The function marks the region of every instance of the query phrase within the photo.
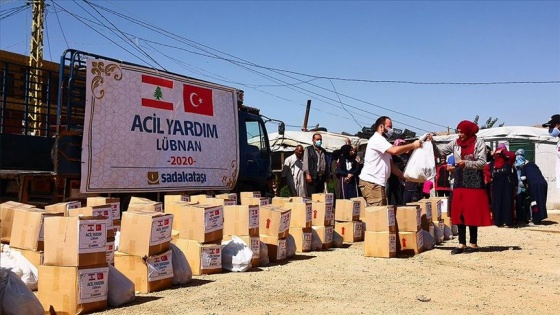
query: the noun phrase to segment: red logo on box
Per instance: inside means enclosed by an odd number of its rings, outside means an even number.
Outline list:
[[[104,278],[103,273],[98,273],[97,276],[97,280],[102,280]]]

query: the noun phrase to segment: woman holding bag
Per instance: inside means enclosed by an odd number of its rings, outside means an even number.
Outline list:
[[[470,253],[478,250],[478,246],[477,242],[479,226],[492,226],[491,211],[489,207],[488,198],[485,189],[483,170],[486,164],[486,147],[484,141],[475,136],[479,129],[477,125],[470,121],[464,120],[458,124],[457,129],[458,135],[458,139],[438,148],[441,155],[453,154],[455,162],[455,168],[453,198],[451,202],[451,221],[458,226],[459,247],[452,250],[451,254]],[[468,225],[470,234],[469,247],[466,243],[466,229]]]

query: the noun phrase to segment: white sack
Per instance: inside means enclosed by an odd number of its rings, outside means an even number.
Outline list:
[[[261,267],[268,266],[270,262],[268,252],[268,248],[266,244],[264,242],[260,241],[259,240],[260,244],[259,259]]]
[[[170,247],[172,251],[172,257],[173,279],[173,285],[182,285],[187,283],[191,281],[193,275],[192,270],[185,255],[175,244],[171,243]]]
[[[294,237],[290,234],[289,234],[286,239],[287,253],[286,255],[288,259],[292,257],[295,256],[297,248],[297,246]]]
[[[404,176],[406,180],[412,182],[423,183],[434,178],[436,173],[436,169],[434,153],[433,146],[431,141],[426,141],[421,148],[415,149],[412,153],[408,161],[404,171]]]
[[[29,289],[33,291],[37,291],[38,287],[38,269],[28,260],[19,252],[12,249],[7,249],[0,254],[0,267],[9,269],[17,275],[26,285]]]
[[[130,280],[116,268],[109,264],[108,283],[108,290],[107,301],[110,306],[115,307],[131,302],[135,299],[135,287],[134,283]]]
[[[223,247],[222,252],[222,268],[229,271],[240,272],[248,271],[251,267],[251,261],[253,253],[251,249],[243,240],[238,237],[234,235],[230,241],[224,242],[222,243]]]
[[[422,230],[423,242],[423,246],[425,250],[430,250],[434,248],[435,244],[435,240],[433,236],[427,231],[426,230]]]

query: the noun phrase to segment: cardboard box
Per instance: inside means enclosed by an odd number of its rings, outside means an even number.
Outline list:
[[[152,256],[167,251],[171,240],[171,235],[174,218],[172,214],[166,214],[154,212],[146,213],[128,212],[123,212],[122,217],[119,250],[121,252],[141,256]]]
[[[121,207],[120,200],[119,198],[107,197],[88,197],[86,201],[86,206],[90,206],[109,205],[111,208],[113,220],[120,220],[121,218]]]
[[[115,267],[129,279],[134,283],[136,292],[147,293],[163,290],[172,287],[173,281],[172,250],[169,250],[163,253],[146,257],[131,255],[117,251],[114,256],[115,263]]]
[[[252,250],[253,254],[252,253],[251,266],[254,267],[258,267],[260,264],[260,237],[258,236],[240,235],[235,235],[239,238]],[[232,239],[232,235],[224,235],[223,239],[222,244],[226,241],[228,241]]]
[[[0,227],[1,243],[10,243],[10,239],[12,230],[13,217],[14,209],[18,208],[27,209],[36,208],[34,206],[12,201],[8,201],[0,204]]]
[[[430,201],[426,199],[422,199],[416,202],[406,204],[409,205],[417,205],[420,207],[421,211],[421,224],[423,228],[429,226],[429,225],[432,220],[432,208],[431,210],[432,205],[431,201]]]
[[[131,202],[128,207],[127,211],[130,212],[152,212],[163,213],[163,204],[160,202],[152,202],[154,201],[144,202],[138,201],[134,203]]]
[[[333,205],[328,203],[320,202],[312,202],[312,225],[320,226],[321,225],[334,225],[334,214]]]
[[[170,203],[185,202],[190,202],[190,196],[186,194],[168,194],[164,195],[164,211],[168,208],[168,204]]]
[[[416,232],[421,229],[421,210],[418,205],[412,205],[410,206],[397,206],[395,210],[396,223],[398,231]]]
[[[281,238],[274,236],[265,235],[261,235],[260,238],[262,242],[266,244],[268,250],[269,258],[269,262],[279,262],[283,261],[287,259],[287,247],[286,238]]]
[[[290,197],[273,197],[270,204],[282,207],[284,207],[285,203],[293,202],[292,201]]]
[[[335,203],[335,221],[355,221],[359,220],[360,212],[360,205],[359,201],[354,201],[346,199],[337,199]]]
[[[342,238],[344,242],[351,243],[363,241],[363,221],[354,221],[350,222],[344,221],[335,221],[334,232]]]
[[[312,224],[312,202],[305,203],[301,203],[289,202],[285,204],[285,208],[291,209],[291,216],[290,227],[311,228]]]
[[[312,236],[313,233],[311,228],[291,227],[289,230],[289,234],[293,236],[296,246],[296,252],[311,252]]]
[[[265,235],[274,236],[280,238],[285,238],[289,234],[289,230],[291,219],[291,210],[284,208],[273,206],[261,206],[259,216],[259,229],[260,235]]]
[[[10,247],[25,249],[36,251],[42,251],[44,248],[44,217],[61,216],[63,214],[47,213],[43,210],[32,208],[16,208],[13,213],[12,233],[10,239]]]
[[[221,240],[223,236],[224,218],[224,210],[223,206],[202,204],[174,204],[165,211],[174,215],[173,225],[173,229],[179,231],[179,238],[194,240],[203,243],[213,242]]]
[[[106,220],[99,217],[88,217],[84,216],[76,217],[68,217],[52,216],[44,218],[44,264],[52,266],[86,267],[101,266],[106,265],[106,245],[107,241],[106,224]]]
[[[364,220],[365,229],[368,231],[373,231],[380,232],[385,231],[396,232],[396,219],[394,206],[390,205],[388,206],[374,206],[366,207],[365,211]]]
[[[260,198],[261,196],[261,195],[260,191],[253,191],[251,192],[240,192],[240,198]]]
[[[107,226],[106,224],[107,230],[107,237],[114,237],[114,229],[113,210],[111,205],[104,204],[104,205],[89,206],[71,209],[68,210],[68,216],[78,216],[82,215],[83,216],[102,217],[106,218]]]
[[[266,197],[241,197],[241,205],[255,205],[262,206],[269,205],[270,203],[270,199]]]
[[[312,226],[312,231],[315,235],[315,237],[318,237],[323,245],[323,250],[326,250],[331,248],[332,247],[334,228],[333,226]]]
[[[49,205],[45,206],[45,211],[48,213],[61,213],[65,216],[68,216],[68,210],[71,209],[82,207],[81,201],[68,201],[70,202],[55,203],[57,204]]]
[[[108,286],[108,277],[109,269],[106,264],[102,267],[91,268],[60,266],[47,266],[43,265],[38,267],[39,276],[41,280],[38,283],[38,298],[47,314],[49,314],[49,309],[52,307],[57,314],[80,314],[106,310],[107,305]]]
[[[37,268],[38,266],[43,265],[44,252],[42,251],[38,251],[23,249],[19,249],[10,247],[10,249],[11,249],[18,252],[23,256],[32,264]]]
[[[297,203],[305,203],[312,202],[312,199],[308,197],[290,197],[290,202]]]
[[[365,217],[365,209],[367,206],[367,204],[365,198],[361,197],[356,197],[354,198],[350,198],[350,200],[354,201],[358,201],[360,204],[360,220],[362,220],[363,221]]]
[[[449,197],[432,197],[429,199],[437,200],[441,202],[440,209],[441,207],[441,216],[444,217],[449,217],[450,211],[450,201]]]
[[[313,202],[320,202],[329,204],[333,205],[334,203],[334,194],[332,193],[315,193],[314,195],[313,193],[311,198]]]
[[[254,205],[250,206],[246,205],[231,205],[229,206],[224,206],[223,213],[224,221],[223,228],[224,234],[231,235],[242,235],[259,236],[259,206]]]
[[[206,200],[209,198],[211,198],[211,196],[204,194],[197,194],[195,195],[190,195],[190,201],[191,203],[195,203],[206,204]]]
[[[397,237],[396,233],[387,231],[381,232],[369,231],[365,232],[364,252],[364,256],[367,257],[393,258],[396,257],[397,249]]]
[[[238,198],[236,193],[225,193],[223,194],[219,194],[215,195],[215,198],[225,199],[230,200],[234,200],[236,206],[238,202]]]
[[[408,254],[418,254],[422,252],[423,248],[423,236],[422,231],[414,232],[403,232],[399,231],[398,236],[400,244],[400,252]]]
[[[222,245],[218,244],[203,244],[196,241],[184,239],[177,239],[174,243],[184,254],[188,261],[194,275],[213,274],[222,272]]]
[[[442,214],[443,200],[437,197],[432,197],[428,199],[431,204],[431,215],[432,221],[437,221],[441,220],[442,216]]]
[[[232,199],[216,198],[207,198],[206,200],[206,204],[213,205],[228,206],[237,205],[236,200]]]

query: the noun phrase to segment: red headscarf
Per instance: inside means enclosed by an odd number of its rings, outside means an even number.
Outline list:
[[[457,143],[461,148],[461,156],[463,157],[466,155],[474,153],[474,144],[477,138],[475,134],[479,131],[479,127],[474,123],[465,119],[458,124],[457,129],[464,133],[466,137],[465,140],[457,139]]]

